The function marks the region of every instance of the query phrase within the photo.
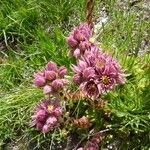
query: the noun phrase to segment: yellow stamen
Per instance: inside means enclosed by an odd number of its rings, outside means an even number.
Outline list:
[[[54,108],[54,106],[53,105],[49,105],[48,107],[48,111],[52,111]]]
[[[102,60],[98,60],[97,59],[96,64],[95,66],[100,69],[104,67],[105,63],[106,62]]]
[[[108,76],[102,76],[101,81],[102,79],[103,84],[107,85],[108,83],[109,85],[110,79]]]
[[[95,38],[90,38],[89,41],[91,43],[95,43]]]

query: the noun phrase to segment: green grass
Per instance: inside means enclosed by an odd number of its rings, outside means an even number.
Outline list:
[[[30,121],[28,117],[31,113],[31,109],[33,108],[37,101],[42,98],[42,94],[38,92],[34,89],[25,88],[18,91],[14,91],[13,93],[15,94],[9,94],[5,95],[5,98],[4,98],[0,101],[1,105],[0,112],[1,110],[1,118],[0,116],[1,123],[1,127],[0,125],[1,130],[1,134],[0,139],[6,139],[11,137],[13,139],[18,133],[18,135],[25,130],[28,125],[29,127],[29,123]]]
[[[68,50],[66,43],[66,37],[71,29],[85,19],[85,0],[46,0],[42,1],[38,0],[1,0],[0,4],[0,85],[0,145],[8,139],[14,140],[15,141],[21,138],[25,139],[27,143],[36,142],[38,146],[41,146],[45,139],[43,135],[38,134],[29,127],[30,117],[33,107],[42,97],[42,93],[32,87],[32,77],[34,72],[42,68],[50,59],[60,65],[64,65],[68,68],[73,61],[67,56]],[[125,86],[117,88],[115,92],[109,94],[105,97],[108,101],[113,114],[110,124],[113,126],[120,125],[116,130],[118,130],[125,134],[125,139],[121,145],[127,149],[141,149],[146,150],[150,147],[149,143],[150,139],[149,135],[150,129],[150,97],[149,92],[150,88],[150,73],[149,66],[150,58],[149,54],[145,54],[141,57],[138,56],[138,52],[141,48],[142,40],[149,41],[149,33],[150,21],[143,19],[142,13],[138,21],[137,20],[137,13],[131,8],[128,10],[122,10],[117,4],[115,0],[109,0],[101,1],[97,0],[95,3],[95,9],[94,18],[98,17],[99,12],[97,11],[99,7],[105,6],[109,14],[109,21],[103,28],[102,32],[98,38],[99,41],[106,52],[111,53],[114,57],[118,59],[122,67],[125,71],[127,75],[127,83]],[[132,141],[128,141],[128,135],[133,134]],[[60,140],[56,132],[56,139]],[[48,134],[49,139],[48,142],[52,139]],[[126,142],[130,142],[127,147]],[[145,138],[142,140],[143,134]]]
[[[43,65],[49,60],[53,59],[59,64],[65,64],[69,65],[69,59],[67,56],[67,49],[65,41],[65,36],[68,31],[67,29],[75,24],[77,25],[83,18],[84,10],[83,12],[84,0],[79,1],[75,0],[69,1],[64,1],[60,0],[54,1],[26,1],[25,0],[19,1],[13,1],[10,6],[10,1],[4,1],[4,0],[0,2],[1,15],[0,16],[0,40],[4,47],[1,52],[1,60],[7,62],[1,65],[1,78],[5,77],[1,82],[2,89],[7,90],[11,89],[14,85],[18,86],[21,82],[27,78],[29,78],[33,71]],[[62,57],[64,58],[62,61]]]
[[[110,15],[109,17],[110,21],[110,22],[106,24],[107,25],[103,27],[103,32],[100,34],[99,39],[99,40],[106,49],[109,49],[115,53],[121,52],[122,53],[126,55],[127,54],[129,54],[137,56],[139,51],[140,50],[142,41],[149,41],[150,37],[149,38],[150,29],[149,31],[150,24],[149,20],[144,19],[144,10],[140,12],[136,11],[135,7],[131,8],[126,4],[125,6],[129,8],[127,10],[123,10],[123,8],[118,6],[115,0],[111,1],[104,1]],[[150,47],[150,45],[147,46],[149,47],[148,50]]]

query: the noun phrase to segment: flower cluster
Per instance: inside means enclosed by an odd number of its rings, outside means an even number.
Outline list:
[[[100,52],[97,47],[93,47],[92,51],[85,51],[84,55],[79,59],[77,61],[77,66],[73,65],[73,70],[75,73],[74,77],[73,78],[74,82],[80,85],[80,88],[87,96],[92,97],[99,97],[101,94],[113,89],[116,85],[121,84],[123,84],[125,81],[124,75],[120,68],[119,64],[110,56]]]
[[[75,57],[76,58],[80,58],[80,56],[82,56],[87,49],[89,49],[92,44],[89,42],[90,36],[91,38],[92,32],[90,26],[88,24],[84,23],[85,24],[82,24],[78,27],[74,29],[70,36],[67,38],[67,42],[71,49],[71,55]]]
[[[58,68],[56,64],[54,62],[50,61],[46,66],[44,70],[39,72],[35,74],[34,75],[34,79],[33,81],[34,85],[40,88],[42,87],[44,92],[44,94],[48,94],[55,93],[62,89],[67,82],[68,81],[64,79],[65,73],[66,75],[67,69],[63,66],[62,66]]]
[[[34,114],[32,117],[32,126],[35,126],[37,130],[41,131],[41,132],[45,133],[49,132],[49,131],[57,126],[59,122],[59,119],[62,114],[62,110],[60,106],[58,101],[45,100],[43,101],[35,107]]]
[[[69,82],[65,78],[66,72],[67,74],[67,70],[64,66],[58,67],[55,63],[51,61],[46,65],[44,70],[40,71],[34,75],[34,80],[33,82],[36,87],[43,89],[45,95],[50,95],[49,100],[45,100],[36,106],[32,118],[32,124],[35,128],[43,133],[46,133],[58,126],[60,119],[62,115],[62,108],[59,103],[59,102],[55,100],[59,92],[59,96],[63,95],[65,101],[65,98],[72,100],[84,99],[90,96],[90,100],[95,100],[101,96],[102,94],[107,92],[113,89],[116,85],[125,84],[125,76],[119,65],[117,61],[116,61],[110,56],[104,53],[91,41],[92,35],[92,29],[85,23],[74,29],[70,36],[68,37],[67,42],[71,50],[71,55],[76,58],[76,65],[72,65],[72,69],[74,73],[73,80],[78,86],[80,88],[75,93],[73,88],[71,86],[71,92],[68,85],[68,89],[63,90],[64,86]],[[102,134],[94,134],[94,136],[87,142],[85,146],[78,149],[79,150],[98,150],[99,144],[102,139]],[[83,116],[86,114],[79,114],[82,118],[75,119],[73,118],[72,124],[76,127],[82,129],[87,129],[93,127],[88,117]],[[102,107],[102,102],[98,103],[97,103],[92,106]],[[50,96],[53,96],[54,100],[50,99]],[[81,108],[80,106],[76,107],[77,110]],[[66,106],[68,105],[66,100],[65,105]],[[92,113],[96,113],[96,111],[92,111]],[[63,108],[69,108],[68,106]]]

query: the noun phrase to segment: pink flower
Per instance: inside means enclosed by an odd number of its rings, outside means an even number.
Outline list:
[[[98,83],[95,83],[97,82],[93,79],[88,80],[90,81],[84,82],[80,85],[80,88],[83,92],[84,90],[84,92],[87,96],[96,98],[97,97],[101,94],[101,91],[100,91]]]
[[[95,75],[95,71],[93,67],[88,67],[84,69],[83,72],[83,78],[85,79],[89,79],[94,77]]]
[[[75,58],[79,58],[81,56],[80,49],[78,48],[74,50],[73,55]]]
[[[45,68],[46,69],[41,72],[39,72],[34,75],[34,79],[33,81],[34,85],[35,85],[40,88],[42,87],[43,89],[43,93],[47,95],[48,94],[52,94],[56,93],[55,94],[65,86],[68,82],[68,80],[64,79],[65,75],[66,75],[67,71],[66,67],[63,66],[59,67],[54,62],[50,61],[51,62],[48,62]]]
[[[35,77],[33,81],[33,84],[38,87],[41,87],[45,85],[46,84],[46,80],[45,80],[44,76],[43,76],[38,73],[37,73],[33,76]]]
[[[52,81],[52,80],[56,79],[57,75],[55,71],[47,71],[46,69],[45,74],[45,79]]]
[[[49,131],[57,126],[59,122],[59,120],[62,114],[62,110],[60,106],[58,101],[54,100],[53,101],[47,100],[45,100],[41,102],[35,107],[33,116],[32,117],[32,126],[36,127],[36,129],[44,133],[50,132]]]
[[[51,71],[57,71],[57,65],[53,62],[52,61],[48,62],[48,64],[46,66],[46,70]]]
[[[86,150],[82,147],[81,147],[76,150]]]
[[[42,129],[42,133],[46,133],[49,132],[51,128],[50,129],[49,124],[48,126],[47,124],[43,126]]]
[[[61,78],[65,77],[63,76],[66,75],[67,71],[66,67],[62,66],[58,69],[58,74]]]
[[[44,85],[43,91],[45,95],[52,93],[52,87],[48,85],[46,85],[45,87]]]
[[[62,112],[61,106],[60,108],[59,106],[55,108],[53,112],[54,116],[60,117],[59,116],[63,113]]]
[[[92,48],[91,46],[91,51],[86,51],[82,58],[79,59],[77,63],[77,66],[73,65],[72,69],[75,73],[73,80],[74,82],[80,84],[80,88],[87,96],[94,97],[92,96],[96,97],[100,96],[101,93],[107,92],[113,89],[116,85],[123,84],[125,83],[125,76],[123,72],[120,68],[119,64],[110,56],[103,53],[99,52],[97,48],[93,46]]]
[[[51,85],[55,92],[56,91],[57,91],[63,88],[63,84],[64,85],[61,79],[57,79],[53,81]]]
[[[77,84],[81,84],[82,82],[82,78],[80,74],[75,74],[73,77],[73,81]]]
[[[91,44],[90,45],[89,41],[82,41],[81,43],[80,41],[79,47],[83,52],[88,49],[90,48]]]
[[[125,79],[125,75],[122,71],[121,73],[118,73],[118,77],[116,79],[116,83],[119,84],[125,84],[126,80]]]
[[[54,127],[55,126],[57,122],[57,118],[53,116],[51,116],[46,120],[46,124],[49,125],[51,126],[49,127]]]
[[[86,36],[82,33],[83,32],[79,30],[75,30],[74,33],[74,39],[78,41],[78,42],[86,40]]]
[[[92,34],[91,27],[86,23],[84,23],[80,25],[76,30],[78,30],[84,35],[86,39],[89,39]]]
[[[108,55],[107,57],[107,61],[106,61],[102,70],[98,70],[98,72],[99,76],[97,76],[97,80],[99,80],[101,89],[104,93],[105,92],[113,89],[116,85],[123,84],[125,83],[125,76],[123,72],[121,70],[118,63],[114,61],[110,56],[110,59]]]
[[[78,61],[78,66],[79,66],[81,70],[86,69],[88,66],[86,62],[81,60]]]
[[[78,43],[74,38],[72,35],[71,36],[67,38],[67,42],[70,47],[75,48],[77,47]]]
[[[37,117],[38,120],[41,121],[45,118],[46,114],[47,113],[43,110],[39,110],[36,115],[37,116],[33,116],[33,117]]]
[[[87,23],[84,23],[82,24],[78,27],[77,27],[73,30],[71,34],[67,39],[67,43],[71,48],[71,55],[75,57],[76,58],[78,58],[82,56],[86,50],[91,50],[89,49],[92,44],[89,41],[90,38],[92,34],[92,30],[91,29]]]
[[[46,122],[42,129],[42,132],[45,133],[49,132],[50,130],[56,127],[58,123],[58,119],[55,117],[54,116],[50,116],[46,121]]]

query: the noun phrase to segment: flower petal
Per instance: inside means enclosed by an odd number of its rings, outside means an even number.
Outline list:
[[[46,95],[51,93],[52,91],[52,87],[48,85],[44,86],[43,91],[45,95],[46,93]]]

